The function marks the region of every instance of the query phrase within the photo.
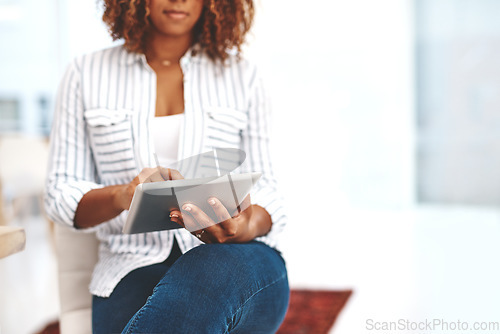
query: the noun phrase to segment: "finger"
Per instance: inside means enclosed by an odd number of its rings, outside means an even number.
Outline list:
[[[189,213],[185,212],[181,212],[181,215],[184,226],[184,228],[190,232],[192,232],[197,231],[202,229],[196,221]]]
[[[181,209],[181,213],[184,224],[186,229],[190,232],[192,232],[203,229],[203,226],[197,221],[195,217],[192,216],[190,212],[195,206],[191,204],[188,210]]]
[[[215,226],[204,228],[200,228],[200,224],[198,224],[194,218],[188,213],[183,213],[183,217],[186,228],[192,235],[196,237],[201,241],[205,243],[214,243],[218,242],[218,238],[212,233],[216,232],[213,229]]]
[[[190,232],[201,229],[205,229],[216,224],[205,212],[193,204],[189,203],[182,206],[183,218],[185,213],[192,217],[196,224],[196,225],[187,226],[186,222],[185,220],[186,227]],[[188,228],[192,228],[191,230]]]
[[[146,182],[157,182],[164,181],[167,180],[163,177],[161,172],[160,169],[157,168],[148,178]]]
[[[220,200],[214,197],[212,197],[207,200],[208,204],[212,207],[213,210],[218,219],[219,220],[215,223],[220,223],[225,221],[231,218],[231,216],[228,211],[226,207],[220,202]]]
[[[207,229],[203,229],[201,230],[195,231],[191,233],[194,236],[201,241],[205,243],[214,243],[213,240],[213,238],[210,233],[205,230]]]
[[[205,231],[204,236],[202,239],[207,243],[222,243],[226,241],[228,237],[224,229],[217,224],[206,228],[203,230]]]
[[[231,216],[234,217],[236,217],[251,206],[250,195],[247,195],[242,202],[232,214]]]
[[[170,215],[169,216],[171,221],[172,221],[178,224],[183,227],[185,227],[185,225],[183,219],[182,214],[179,210],[175,210],[175,209],[170,211]]]
[[[160,169],[161,171],[161,176],[166,180],[175,180],[184,179],[180,172],[174,169],[161,167]]]
[[[151,181],[147,181],[150,176],[157,171],[157,169],[151,168],[145,168],[143,169],[142,169],[138,176],[137,175],[140,184],[141,183],[149,182]]]
[[[224,231],[224,237],[226,238],[235,236],[238,230],[238,222],[233,219],[224,205],[217,198],[213,197],[209,198],[208,202],[211,206],[216,214],[219,220],[219,225]],[[219,235],[219,241],[221,239]],[[236,214],[239,215],[239,213]]]

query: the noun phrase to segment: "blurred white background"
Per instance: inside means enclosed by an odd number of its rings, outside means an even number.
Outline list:
[[[264,67],[273,103],[273,134],[274,164],[288,205],[289,225],[283,237],[283,248],[288,264],[291,287],[350,289],[355,291],[334,327],[333,333],[368,333],[367,319],[380,322],[407,319],[415,322],[438,319],[449,322],[500,321],[500,267],[496,264],[500,249],[500,135],[500,64],[500,2],[493,0],[403,0],[259,1],[255,26],[247,51]],[[32,333],[57,316],[58,308],[54,259],[48,226],[37,207],[47,157],[45,147],[58,81],[67,63],[75,56],[113,44],[100,20],[101,10],[95,1],[42,0],[0,0],[0,177],[7,224],[25,226],[27,233],[27,250],[0,261],[0,333]]]

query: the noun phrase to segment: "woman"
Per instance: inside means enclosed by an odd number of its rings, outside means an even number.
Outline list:
[[[93,332],[98,333],[124,332],[161,333],[271,333],[277,330],[286,312],[289,291],[285,266],[277,248],[277,237],[286,220],[271,168],[268,147],[268,109],[264,90],[255,66],[240,56],[240,49],[253,18],[252,0],[144,0],[118,1],[104,0],[104,18],[114,39],[124,39],[124,45],[96,52],[76,59],[69,67],[61,83],[51,139],[52,160],[49,170],[45,203],[47,213],[54,221],[87,231],[95,231],[100,241],[99,260],[94,270],[89,292],[93,294]],[[185,229],[129,235],[121,233],[135,187],[146,178],[157,180],[159,175],[151,175],[157,153],[163,166],[211,150],[216,147],[238,148],[246,152],[246,159],[239,172],[259,171],[264,175],[246,200],[246,209],[233,217],[216,197],[208,200],[214,212],[224,222],[190,233]],[[191,204],[171,213],[171,219],[182,226],[207,220],[208,214]],[[174,178],[195,176],[190,170],[172,171]]]

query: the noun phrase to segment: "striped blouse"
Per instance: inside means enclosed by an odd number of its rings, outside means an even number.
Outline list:
[[[68,67],[59,87],[51,139],[51,152],[44,200],[46,213],[55,222],[72,226],[76,208],[84,194],[93,189],[111,185],[128,183],[145,167],[155,166],[154,153],[154,139],[150,131],[156,103],[156,74],[149,66],[143,54],[129,53],[121,45],[76,58]],[[286,222],[282,198],[279,194],[270,159],[269,144],[269,109],[262,81],[255,66],[247,60],[231,56],[226,66],[215,63],[201,53],[193,55],[189,51],[181,60],[184,82],[185,119],[180,132],[178,151],[179,159],[185,159],[217,147],[238,148],[246,152],[246,160],[237,171],[242,172],[262,172],[262,176],[251,192],[251,202],[265,208],[272,217],[273,227],[266,236],[256,239],[278,249],[278,236]],[[95,231],[100,243],[99,260],[94,270],[89,291],[96,296],[108,297],[118,282],[129,272],[140,267],[164,261],[169,256],[175,237],[183,253],[201,244],[199,240],[183,229],[129,235],[121,234],[128,210],[116,217],[88,230]],[[187,179],[190,172],[179,170]]]

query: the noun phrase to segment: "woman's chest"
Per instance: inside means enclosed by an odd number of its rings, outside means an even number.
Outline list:
[[[157,80],[156,89],[156,93],[155,116],[166,116],[184,113],[184,87],[182,71],[180,67],[174,67],[163,70],[156,73]]]
[[[123,77],[129,79],[125,82],[116,81],[102,86],[99,92],[100,99],[95,99],[97,95],[84,92],[86,98],[94,96],[94,100],[87,100],[84,116],[94,159],[97,165],[98,174],[103,178],[122,176],[124,179],[133,177],[141,168],[154,165],[154,148],[151,127],[154,115],[170,115],[184,112],[185,118],[180,134],[178,151],[180,160],[217,147],[240,148],[244,131],[248,129],[248,104],[247,93],[236,77],[221,74],[217,75],[207,70],[193,68],[180,77],[158,78],[154,74],[142,71],[136,73],[132,71]]]

